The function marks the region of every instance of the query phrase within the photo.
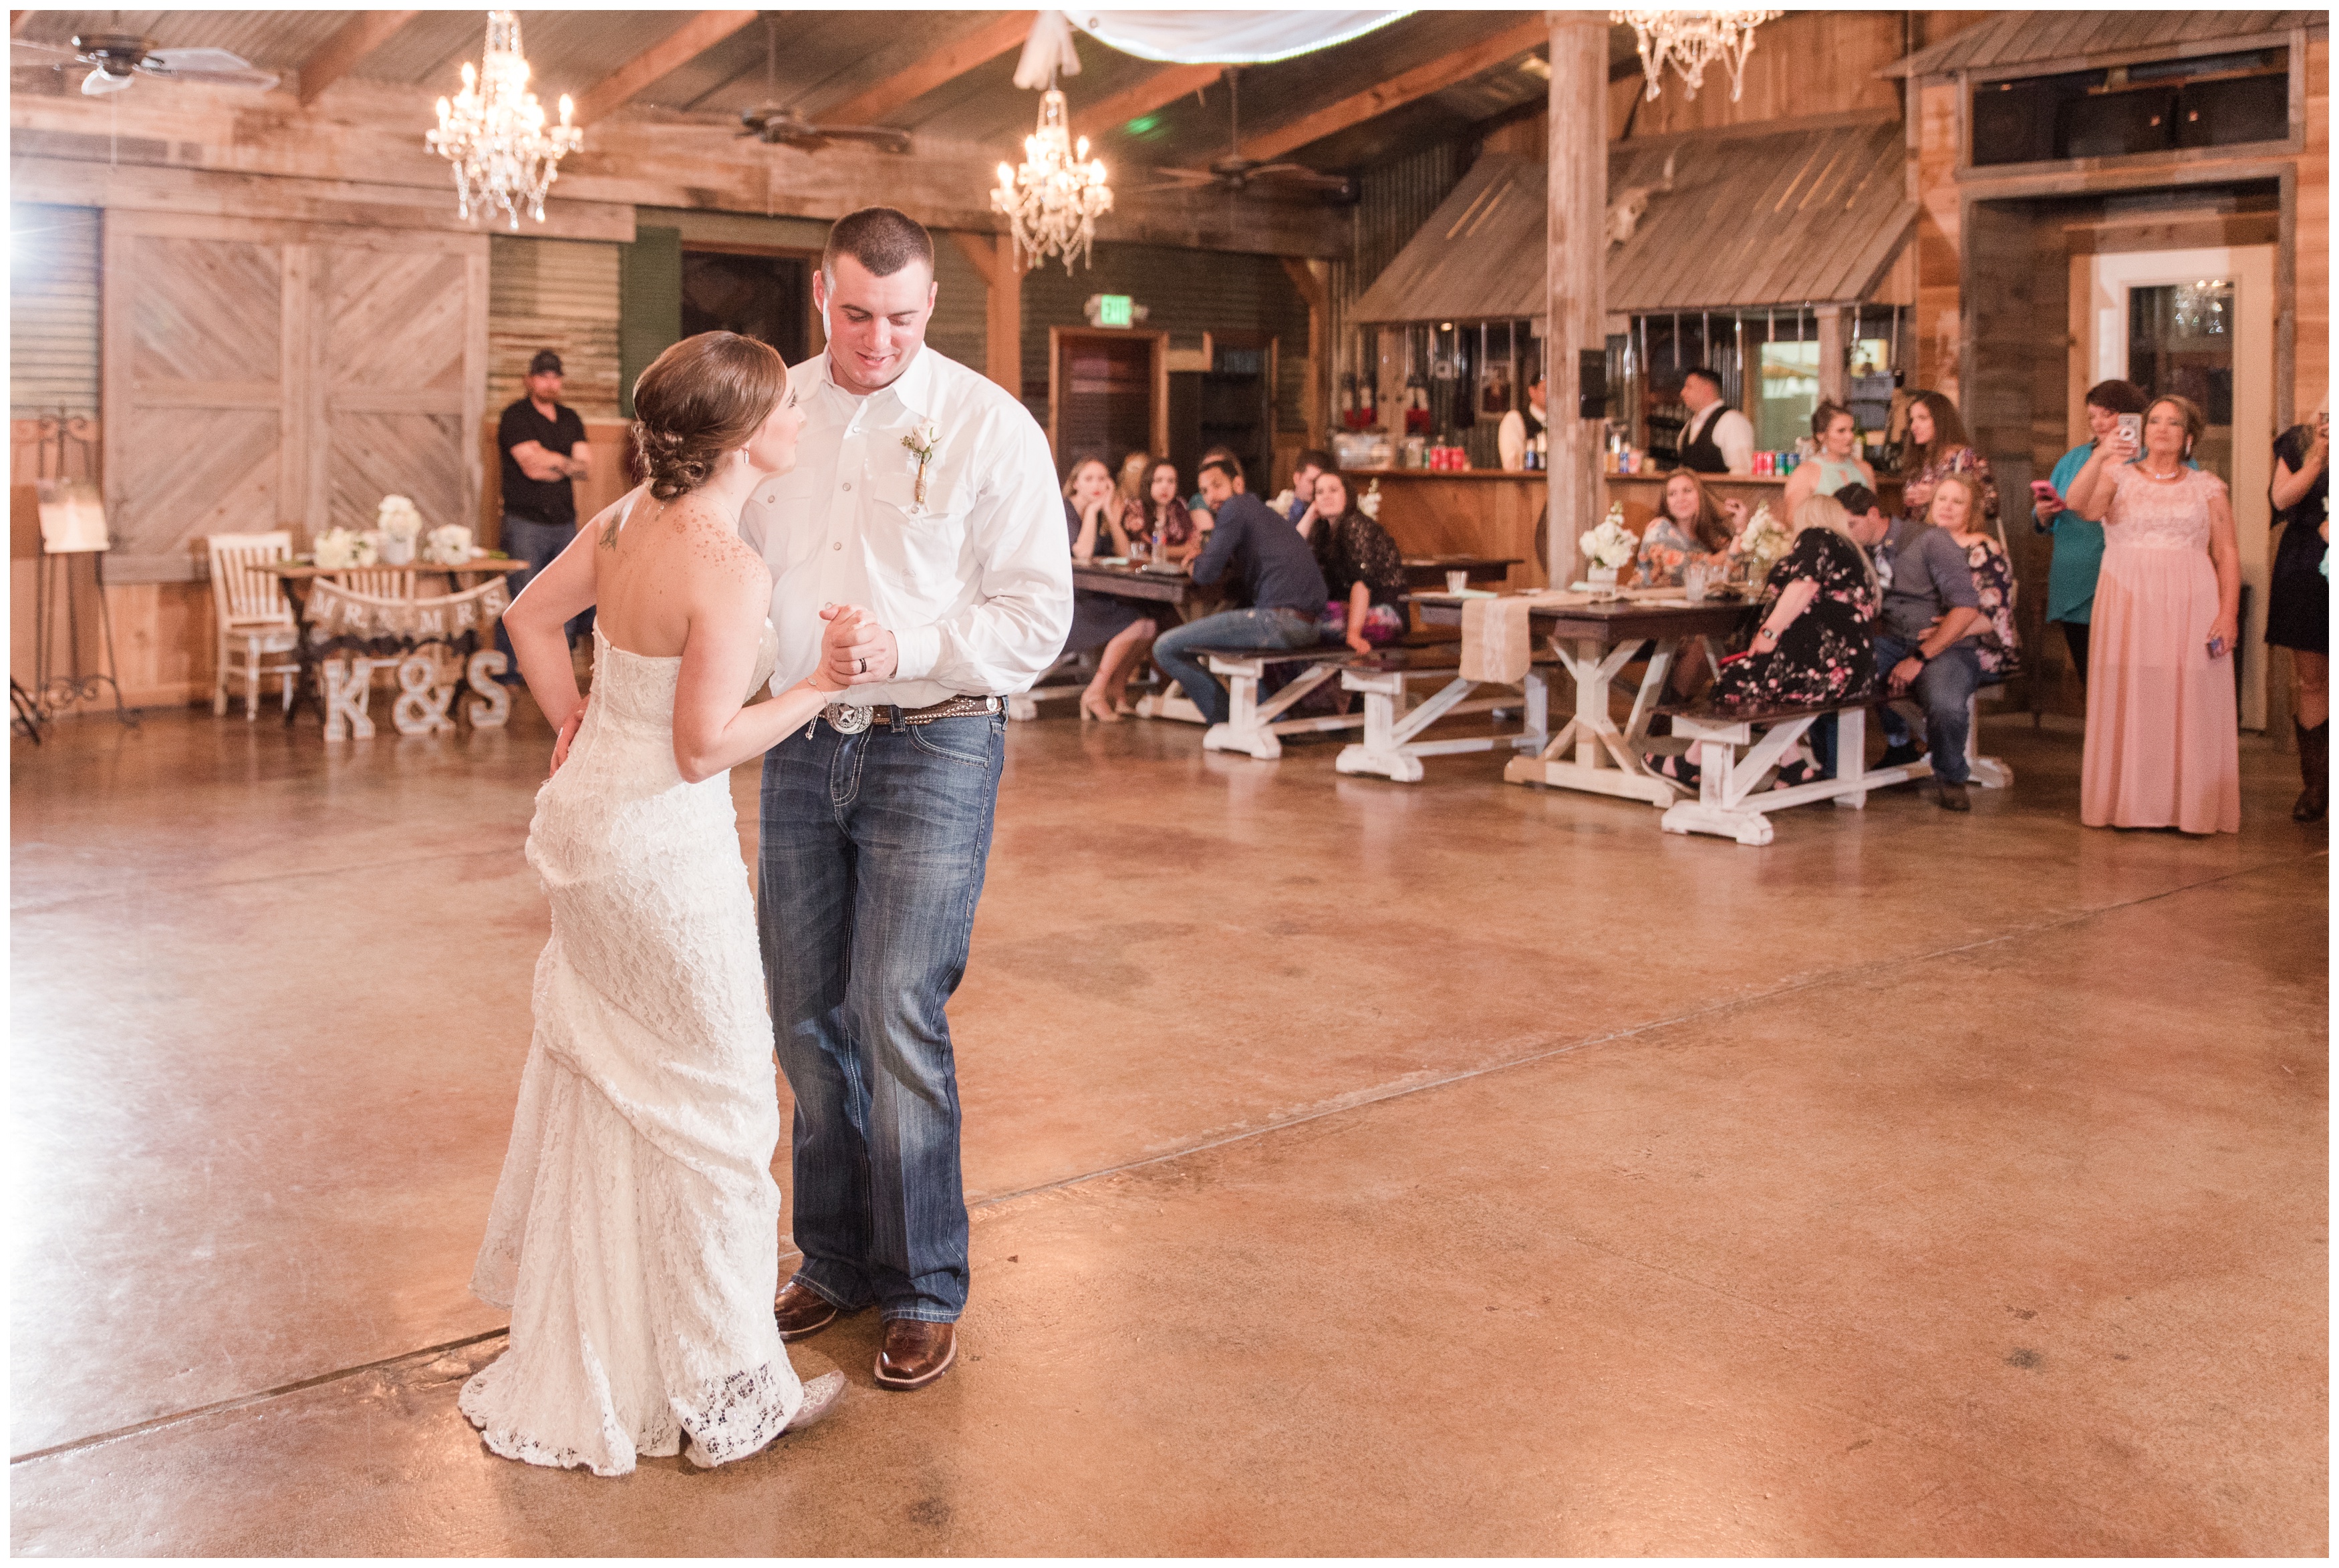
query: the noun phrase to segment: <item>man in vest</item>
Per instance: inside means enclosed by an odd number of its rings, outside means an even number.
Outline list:
[[[1721,378],[1712,370],[1701,366],[1686,372],[1681,399],[1692,414],[1682,432],[1678,454],[1680,466],[1699,473],[1751,475],[1755,436],[1751,422],[1743,413],[1723,406]]]

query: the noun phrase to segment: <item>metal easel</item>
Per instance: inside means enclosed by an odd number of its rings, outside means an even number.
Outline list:
[[[37,725],[53,722],[60,713],[99,700],[105,690],[111,688],[115,718],[127,728],[138,728],[138,721],[123,703],[103,568],[107,547],[53,551],[47,529],[43,529],[35,581],[35,673],[30,697],[37,741]],[[36,462],[40,478],[63,481],[71,468],[78,467],[84,477],[92,471],[94,443],[91,419],[63,414],[39,420]],[[89,560],[88,589],[94,596],[104,667],[91,671],[83,668],[80,594],[74,562],[84,557]],[[56,669],[54,644],[61,616],[66,642],[66,669]]]

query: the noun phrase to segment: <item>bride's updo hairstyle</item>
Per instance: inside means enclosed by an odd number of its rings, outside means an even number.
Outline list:
[[[786,367],[780,354],[767,344],[740,334],[718,330],[687,338],[667,348],[638,378],[634,387],[635,436],[652,496],[668,502],[706,483],[725,453],[744,447],[787,392]]]

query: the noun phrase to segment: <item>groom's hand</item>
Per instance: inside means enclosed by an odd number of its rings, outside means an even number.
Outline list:
[[[883,682],[893,677],[898,663],[898,643],[893,634],[881,626],[857,606],[824,606],[820,613],[829,624],[823,636],[822,668],[828,678],[847,685]]]

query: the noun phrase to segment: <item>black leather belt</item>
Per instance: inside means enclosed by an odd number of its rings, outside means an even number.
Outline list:
[[[860,734],[881,721],[893,726],[923,725],[940,719],[997,713],[1002,701],[997,696],[955,695],[935,704],[914,709],[904,709],[893,705],[862,705],[840,703],[832,703],[818,715],[842,735]]]

